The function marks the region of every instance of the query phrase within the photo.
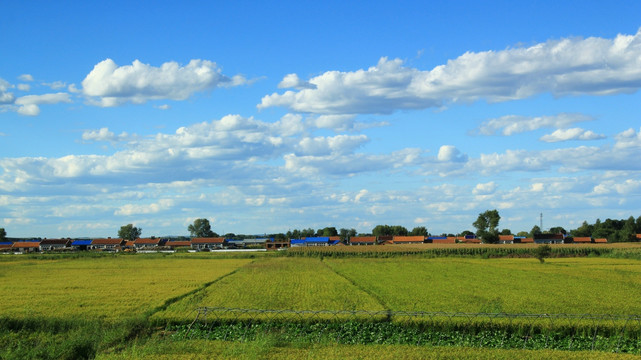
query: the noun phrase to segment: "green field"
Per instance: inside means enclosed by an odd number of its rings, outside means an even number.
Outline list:
[[[310,358],[350,358],[344,354],[363,354],[354,358],[364,358],[378,346],[392,358],[446,357],[452,354],[470,358],[509,358],[518,350],[468,349],[457,347],[455,351],[423,346],[397,345],[349,345],[332,346],[330,338],[312,341],[320,350],[314,353],[303,352],[298,346],[310,347],[309,340],[276,339],[260,335],[223,346],[221,340],[183,340],[170,336],[160,336],[168,323],[186,326],[194,320],[196,308],[205,307],[287,310],[332,310],[477,312],[550,314],[555,313],[631,315],[641,312],[641,260],[591,257],[547,259],[543,265],[533,258],[496,258],[396,256],[387,258],[278,256],[270,254],[235,257],[210,254],[70,256],[7,256],[0,259],[0,291],[2,298],[0,313],[0,358],[78,358],[96,356],[110,358],[154,358],[159,356],[194,358],[189,347],[200,348],[209,346],[213,357],[248,358],[243,355],[257,353],[259,358],[294,358],[298,355]],[[523,350],[517,357],[555,358],[555,351],[540,352]],[[221,346],[233,352],[218,352]],[[269,349],[262,356],[259,348]],[[597,358],[605,353],[590,353]]]

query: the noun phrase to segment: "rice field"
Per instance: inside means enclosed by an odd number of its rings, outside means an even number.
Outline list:
[[[2,297],[1,316],[19,319],[34,318],[59,319],[98,319],[113,321],[145,314],[162,305],[170,299],[194,290],[249,263],[248,259],[193,259],[174,257],[142,256],[110,256],[94,258],[63,258],[51,260],[40,260],[17,257],[3,258],[0,262],[0,293]]]
[[[582,257],[550,258],[542,264],[531,258],[431,257],[408,255],[385,257],[284,256],[261,254],[251,258],[238,258],[208,254],[142,255],[121,255],[77,258],[64,256],[46,257],[14,256],[0,258],[0,292],[3,296],[0,311],[0,344],[0,356],[9,358],[26,348],[34,348],[33,357],[59,358],[70,349],[79,349],[89,354],[112,353],[134,358],[149,358],[144,354],[156,354],[155,347],[162,349],[164,342],[143,344],[138,355],[133,348],[113,344],[128,343],[131,335],[164,328],[165,324],[190,324],[194,319],[196,307],[215,307],[284,310],[360,310],[390,312],[400,311],[518,313],[545,313],[641,315],[641,261],[634,258]],[[285,358],[292,354],[313,358],[309,353],[303,353],[286,344],[272,347],[266,357]],[[391,357],[432,356],[420,347],[396,353],[403,347],[387,346],[378,348],[389,352]],[[488,357],[531,356],[538,359],[541,354],[555,355],[551,351],[514,353],[486,351]],[[367,358],[374,347],[362,346],[328,345],[331,349],[345,349],[342,355],[354,350]],[[464,351],[456,348],[462,358],[481,355],[477,350]],[[182,342],[173,340],[168,344],[191,358],[190,351],[180,350]],[[111,333],[90,330],[111,323]],[[234,342],[232,347],[249,351],[245,345]],[[216,340],[201,344],[221,344]],[[127,323],[126,319],[136,319],[136,323]],[[78,347],[78,341],[87,348]]]

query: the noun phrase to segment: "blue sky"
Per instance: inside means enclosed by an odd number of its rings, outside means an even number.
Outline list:
[[[501,228],[530,231],[543,212],[544,227],[561,226],[573,230],[585,220],[641,216],[641,105],[641,2],[564,1],[516,2],[306,2],[288,1],[260,4],[253,2],[111,2],[105,3],[32,1],[0,3],[0,203],[0,226],[14,237],[115,236],[121,225],[132,223],[143,229],[143,236],[187,235],[187,226],[197,218],[208,217],[217,233],[266,233],[331,226],[369,232],[377,224],[427,227],[432,234],[455,233],[470,229],[479,212],[498,208]]]

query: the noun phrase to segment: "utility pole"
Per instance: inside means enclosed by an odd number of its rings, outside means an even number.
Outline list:
[[[543,231],[543,215],[544,214],[540,213],[540,227],[542,233]]]

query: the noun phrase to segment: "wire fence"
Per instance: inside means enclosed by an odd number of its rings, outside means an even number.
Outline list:
[[[190,338],[201,338],[231,340],[250,340],[262,335],[279,336],[284,340],[329,341],[350,344],[407,344],[441,346],[459,346],[501,348],[587,350],[641,354],[641,315],[551,314],[528,314],[401,311],[329,310],[293,310],[247,309],[216,307],[204,307],[196,309],[197,315],[190,325],[177,329],[175,336]]]

